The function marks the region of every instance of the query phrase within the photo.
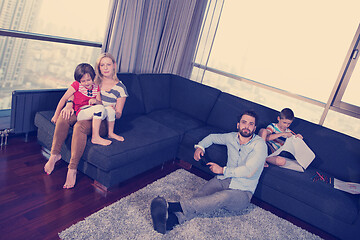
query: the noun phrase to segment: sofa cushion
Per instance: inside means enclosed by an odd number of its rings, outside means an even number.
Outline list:
[[[83,155],[83,159],[106,172],[120,167],[141,159],[148,155],[150,155],[154,152],[164,152],[162,153],[176,158],[177,147],[180,141],[180,135],[175,131],[145,116],[134,116],[121,118],[116,124],[115,129],[116,133],[124,136],[125,140],[123,143],[115,140],[108,146],[95,145],[91,143],[89,138]],[[165,153],[165,151],[171,151],[171,153]]]
[[[188,115],[172,109],[164,109],[166,110],[161,110],[150,112],[152,113],[147,114],[148,117],[174,130],[180,134],[181,135],[182,135],[186,132],[204,125],[204,122],[198,120],[193,118]]]
[[[276,120],[279,113],[277,111],[249,101],[226,93],[222,92],[219,97],[211,113],[207,122],[209,124],[227,131],[236,131],[236,125],[239,120],[237,117],[247,110],[251,110],[256,112],[259,118],[259,121],[256,129],[258,132],[260,128],[265,128],[271,122]]]
[[[317,171],[331,178],[331,176],[314,168],[308,168],[305,172],[301,173],[271,165],[267,168],[264,168],[264,170],[259,181],[259,185],[267,185],[275,190],[295,199],[324,213],[335,218],[351,224],[357,219],[359,211],[358,206],[359,196],[350,194],[339,190],[335,190],[333,186],[333,181],[331,185],[321,181],[313,181],[313,177],[317,175]],[[276,196],[261,196],[266,201],[271,201],[271,198],[276,198]],[[262,193],[257,192],[255,195],[256,196]]]
[[[179,76],[175,75],[172,75],[171,90],[170,100],[171,108],[175,109],[192,117],[201,121],[205,122],[208,118],[211,111],[221,91],[219,90]]]
[[[138,77],[140,82],[145,109],[146,113],[149,113],[156,110],[165,109],[170,108],[170,92],[171,74],[139,74]]]
[[[122,81],[125,86],[126,86],[129,96],[127,97],[125,105],[123,111],[123,116],[127,115],[138,114],[144,114],[145,112],[143,101],[142,93],[140,85],[139,80],[136,74],[128,73],[118,73],[117,75],[120,81]]]

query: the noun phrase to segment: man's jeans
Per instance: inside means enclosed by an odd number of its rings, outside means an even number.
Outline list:
[[[215,210],[223,208],[232,211],[240,211],[244,209],[249,206],[252,195],[252,193],[248,191],[244,191],[235,189],[230,189],[229,187],[231,180],[231,178],[220,180],[215,177],[206,183],[191,199],[185,200],[181,200],[180,203],[184,213],[175,212],[176,215],[180,224],[193,218],[202,213],[209,213]]]

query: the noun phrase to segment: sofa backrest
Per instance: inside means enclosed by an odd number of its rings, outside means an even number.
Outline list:
[[[170,104],[171,108],[186,114],[192,117],[201,121],[206,122],[215,103],[221,91],[212,87],[204,85],[194,81],[176,75],[172,75],[171,88],[170,93]]]
[[[170,94],[171,74],[139,74],[138,77],[140,82],[142,93],[145,110],[146,113],[149,113],[153,111],[158,110],[170,108]]]
[[[315,154],[316,156],[310,166],[315,167],[343,181],[360,182],[360,176],[359,172],[360,166],[360,140],[316,124],[300,119],[295,119],[290,128],[295,132],[303,135],[305,141]]]
[[[294,132],[302,134],[306,143],[316,155],[310,167],[314,167],[327,173],[341,180],[345,181],[360,182],[360,176],[359,172],[360,166],[360,140],[354,138],[327,128],[296,117],[290,127]],[[259,122],[257,128],[257,133],[261,128],[265,128],[270,122],[277,122],[278,111],[269,108],[223,92],[220,95],[211,113],[207,122],[210,125],[229,131],[236,131],[236,124],[238,120],[237,116],[246,110],[253,110],[259,115]]]
[[[117,75],[120,81],[122,81],[125,86],[126,86],[129,96],[126,101],[124,108],[123,113],[124,116],[128,115],[139,114],[144,114],[145,110],[142,93],[138,77],[136,74],[128,73],[118,73]]]
[[[239,120],[238,118],[244,111],[249,110],[255,111],[259,119],[256,131],[257,133],[261,128],[265,128],[272,120],[276,120],[278,113],[277,111],[264,106],[260,105],[230,94],[228,93],[222,92],[218,98],[213,108],[207,121],[208,124],[228,131],[237,131],[236,126]]]
[[[121,73],[117,75],[125,85],[130,95],[125,105],[124,111],[124,115],[149,113],[156,110],[172,108],[195,118],[215,127],[228,131],[237,131],[236,126],[240,114],[246,110],[253,110],[259,115],[259,121],[257,127],[257,132],[272,122],[277,122],[278,111],[224,92],[219,90],[190,80],[176,75],[168,74],[137,74]],[[344,181],[360,182],[360,175],[358,169],[360,169],[360,140],[351,137],[316,124],[300,119],[296,118],[290,128],[295,132],[304,135],[304,140],[313,151],[316,157],[309,167],[314,167]]]

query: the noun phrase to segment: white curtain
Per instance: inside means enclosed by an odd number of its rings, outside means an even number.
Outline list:
[[[192,62],[201,26],[204,13],[206,8],[207,0],[121,0],[117,3],[114,21],[110,30],[108,51],[114,55],[117,60],[120,72],[147,73],[171,73],[178,74],[185,77],[189,77],[192,69]]]

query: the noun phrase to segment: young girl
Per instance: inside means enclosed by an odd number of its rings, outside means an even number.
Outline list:
[[[114,132],[115,119],[119,119],[121,117],[125,102],[128,95],[127,90],[123,83],[117,78],[116,71],[116,62],[114,58],[111,54],[107,53],[102,53],[97,61],[95,69],[96,71],[95,83],[100,85],[101,93],[100,99],[102,103],[105,107],[107,113],[108,129],[108,137],[115,139],[119,141],[124,141],[123,137],[116,134]]]
[[[75,80],[68,89],[60,100],[57,107],[54,115],[52,119],[52,122],[56,123],[56,121],[59,116],[60,112],[65,104],[65,102],[73,102],[73,108],[77,117],[77,121],[84,120],[92,120],[92,137],[91,141],[93,144],[106,145],[111,144],[111,141],[103,138],[99,135],[99,130],[101,122],[106,116],[105,108],[101,105],[96,105],[96,98],[100,99],[100,94],[98,94],[100,90],[99,86],[94,83],[95,72],[91,65],[86,63],[82,63],[77,66],[75,70],[74,76]],[[74,100],[69,100],[71,98]]]
[[[87,109],[81,109],[82,106],[94,104],[95,100],[95,97],[100,96],[100,90],[98,85],[94,84],[95,72],[92,66],[83,62],[77,66],[74,73],[75,80],[60,100],[57,107],[54,115],[51,121],[56,124],[53,139],[50,158],[44,166],[44,170],[48,175],[51,174],[57,161],[61,160],[61,147],[67,137],[70,126],[74,126],[74,132],[71,145],[71,159],[68,167],[68,171],[64,188],[70,188],[74,187],[76,180],[77,167],[81,156],[84,150],[86,142],[86,134],[82,132],[86,130],[80,125],[77,126],[77,120],[80,120],[88,115],[90,110],[96,113],[93,118],[92,125],[92,142],[96,144],[109,145],[112,141],[101,138],[99,134],[99,131],[101,120],[105,118],[105,108],[101,105],[93,106]],[[61,110],[65,104],[65,108],[61,111]],[[79,121],[83,123],[88,121]],[[76,115],[72,113],[76,112]]]

